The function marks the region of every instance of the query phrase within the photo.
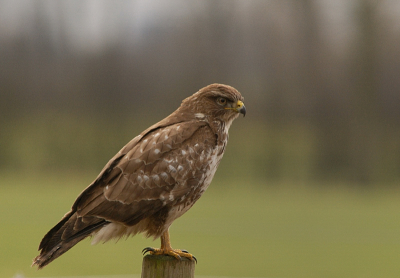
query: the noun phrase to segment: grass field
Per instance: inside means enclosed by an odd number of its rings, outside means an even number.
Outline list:
[[[291,184],[266,184],[242,181],[226,182],[217,181],[188,213],[175,222],[171,229],[172,247],[187,249],[198,258],[196,275],[244,277],[398,277],[400,272],[400,191],[391,188],[363,190],[340,186],[331,187],[314,185],[310,186]],[[29,267],[33,257],[37,255],[37,247],[42,237],[69,209],[76,196],[96,175],[63,174],[46,176],[3,173],[0,178],[1,214],[0,243],[0,277],[12,277],[18,274],[33,277],[136,274],[140,273],[142,256],[140,251],[147,246],[159,247],[159,242],[138,236],[121,241],[116,244],[110,243],[91,246],[89,240],[83,241],[41,271]]]

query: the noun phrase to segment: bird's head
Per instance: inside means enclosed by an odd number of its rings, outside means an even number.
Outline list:
[[[221,84],[211,84],[199,90],[198,92],[187,98],[182,103],[181,108],[190,111],[190,113],[200,120],[217,119],[222,121],[230,125],[231,122],[241,114],[245,117],[246,111],[243,101],[244,99],[236,89],[230,86]]]

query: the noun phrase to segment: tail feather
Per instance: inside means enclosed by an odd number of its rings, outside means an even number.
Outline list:
[[[32,266],[36,265],[40,270],[42,268],[66,252],[76,244],[80,241],[84,239],[88,235],[84,235],[80,237],[76,237],[75,239],[68,241],[61,241],[50,250],[46,252],[41,252],[33,261],[33,262]]]
[[[86,220],[81,217],[77,217],[76,213],[69,213],[53,228],[47,233],[40,244],[39,248],[40,254],[35,258],[34,258],[32,266],[36,265],[39,270],[66,252],[75,245],[95,231],[110,223],[103,219],[98,219],[100,218]],[[75,228],[79,227],[79,229]]]

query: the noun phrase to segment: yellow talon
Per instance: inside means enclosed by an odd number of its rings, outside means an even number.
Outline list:
[[[179,260],[183,259],[181,258],[183,257],[187,258],[191,260],[195,260],[197,264],[197,259],[191,254],[186,251],[187,250],[174,249],[171,247],[168,230],[162,234],[161,237],[161,248],[155,248],[147,247],[142,250],[143,255],[147,253],[148,252],[152,255],[165,255],[172,256]]]

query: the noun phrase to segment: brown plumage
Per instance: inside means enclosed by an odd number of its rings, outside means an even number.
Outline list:
[[[148,248],[144,250],[155,254],[168,254],[177,258],[184,256],[193,259],[193,255],[178,249],[172,249],[169,240],[168,230],[173,221],[193,206],[210,184],[224,152],[228,138],[228,130],[232,122],[240,113],[244,115],[246,111],[243,102],[243,98],[237,90],[230,86],[219,84],[213,84],[203,88],[193,95],[185,99],[177,110],[164,119],[150,127],[133,139],[116,154],[106,165],[92,184],[87,187],[77,198],[69,212],[44,237],[39,246],[40,255],[35,258],[33,264],[41,268],[61,255],[88,236],[93,236],[93,242],[106,241],[115,238],[143,233],[148,237],[161,238],[161,249]]]

